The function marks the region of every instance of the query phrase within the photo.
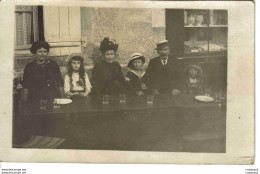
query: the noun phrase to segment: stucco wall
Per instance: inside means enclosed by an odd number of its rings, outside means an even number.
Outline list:
[[[82,39],[86,41],[82,48],[83,55],[86,59],[86,64],[92,64],[99,61],[101,58],[99,50],[99,45],[103,38],[107,36],[116,40],[119,44],[118,55],[117,60],[122,64],[127,63],[134,52],[139,52],[145,55],[148,60],[158,55],[154,49],[157,41],[165,39],[165,27],[156,28],[152,26],[152,9],[134,9],[112,8],[89,8],[81,7],[81,25]]]

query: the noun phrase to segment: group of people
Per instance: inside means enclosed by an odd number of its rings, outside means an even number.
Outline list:
[[[28,100],[35,100],[45,98],[53,98],[68,97],[72,98],[78,96],[87,97],[85,96],[91,95],[98,97],[106,94],[111,95],[118,95],[122,93],[129,95],[143,96],[151,93],[155,94],[166,93],[174,95],[177,95],[182,92],[197,93],[202,89],[203,80],[201,79],[202,69],[198,64],[190,64],[183,71],[177,60],[170,55],[170,44],[166,39],[156,44],[156,49],[159,55],[158,57],[151,59],[145,72],[144,65],[146,59],[141,53],[135,53],[132,55],[128,64],[128,72],[124,76],[120,64],[115,59],[119,44],[107,37],[103,39],[100,45],[100,50],[104,59],[94,65],[92,72],[92,76],[90,79],[84,68],[84,58],[80,56],[73,56],[69,58],[67,72],[63,80],[58,64],[53,60],[47,58],[50,48],[49,43],[42,41],[38,41],[33,44],[30,50],[33,55],[34,53],[35,60],[27,65],[24,70],[23,83],[23,87],[28,95]]]

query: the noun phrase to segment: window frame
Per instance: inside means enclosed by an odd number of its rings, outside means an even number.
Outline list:
[[[32,13],[33,27],[33,31],[34,39],[33,37],[34,42],[39,40],[39,33],[38,16],[38,6],[31,6],[32,8],[31,10],[25,9],[15,9],[15,13],[20,12],[30,12]],[[15,50],[29,50],[31,48],[32,44],[29,44],[25,45],[18,45],[20,46],[15,45]],[[15,37],[16,35],[16,30],[15,31]],[[16,25],[16,23],[14,24]],[[16,28],[16,26],[14,27]]]

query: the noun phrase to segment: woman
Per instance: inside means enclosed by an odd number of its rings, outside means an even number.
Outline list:
[[[31,53],[35,55],[34,56],[35,60],[32,62],[26,65],[24,71],[23,86],[25,91],[27,91],[28,90],[28,100],[33,101],[38,101],[42,99],[46,99],[62,97],[61,96],[63,88],[63,81],[58,64],[54,61],[47,58],[47,56],[49,52],[50,47],[48,43],[43,41],[38,41],[34,43],[30,49]],[[26,100],[27,96],[24,96]]]
[[[123,87],[125,83],[124,77],[120,66],[119,63],[114,61],[117,49],[118,49],[118,44],[109,40],[108,36],[101,42],[100,47],[104,60],[103,60],[96,64],[95,65],[92,72],[92,91],[94,95],[98,96],[106,94],[110,95],[114,95],[118,94],[123,91]]]

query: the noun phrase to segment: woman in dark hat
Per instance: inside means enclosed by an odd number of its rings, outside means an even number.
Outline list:
[[[123,87],[125,83],[124,77],[122,72],[121,67],[118,62],[114,61],[117,49],[118,49],[118,44],[112,41],[107,37],[105,38],[104,38],[100,45],[100,49],[102,53],[104,60],[100,61],[99,63],[95,64],[92,73],[92,80],[91,78],[92,86],[92,91],[94,95],[98,96],[106,94],[111,95],[119,94],[119,93],[123,91]]]
[[[145,62],[145,59],[143,55],[139,53],[134,53],[131,58],[131,59],[128,64],[129,71],[128,71],[126,75],[127,87],[127,93],[131,95],[136,95],[140,96],[144,95],[147,91],[147,89],[145,83],[145,71],[143,70],[143,66]]]
[[[46,42],[42,41],[38,41],[34,43],[30,49],[31,52],[34,56],[35,60],[31,63],[27,64],[24,70],[23,82],[23,86],[25,91],[28,91],[28,100],[33,101],[38,101],[42,99],[45,99],[61,97],[62,92],[63,88],[63,80],[61,74],[60,69],[57,63],[54,61],[47,58],[50,48],[49,44]],[[26,96],[23,97],[27,98]]]

